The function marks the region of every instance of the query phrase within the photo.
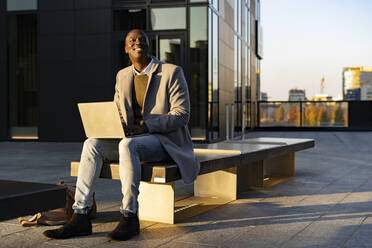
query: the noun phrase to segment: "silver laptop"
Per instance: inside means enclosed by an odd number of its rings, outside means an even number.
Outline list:
[[[117,139],[124,138],[125,134],[117,106],[115,102],[93,102],[89,103],[78,103],[78,106],[84,128],[86,136],[89,138],[98,138]]]

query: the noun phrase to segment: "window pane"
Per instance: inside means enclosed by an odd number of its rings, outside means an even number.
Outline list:
[[[213,0],[213,5],[216,10],[218,10],[219,6],[219,0]]]
[[[234,28],[235,32],[237,32],[240,36],[241,34],[241,0],[235,0],[234,3]]]
[[[246,76],[245,93],[247,101],[251,99],[250,93],[251,95],[250,88],[250,84],[251,86],[250,79],[251,81],[250,62],[251,64],[250,57],[250,48],[248,47],[246,47],[246,57],[245,55],[246,63],[245,61]]]
[[[7,10],[9,11],[13,11],[30,10],[37,10],[37,0],[7,0]]]
[[[219,37],[218,28],[219,30],[218,21],[218,14],[217,16],[214,12],[213,15],[213,80],[213,102],[218,101],[219,80],[218,77],[218,66],[219,62],[218,60],[218,56],[219,40],[218,42]]]
[[[208,8],[208,50],[208,59],[209,63],[208,64],[208,101],[211,102],[212,100],[212,60],[213,62],[212,53],[213,40],[212,33],[212,12],[210,8]]]
[[[245,117],[246,124],[245,125],[246,129],[250,129],[251,123],[251,104],[250,102],[246,102]]]
[[[250,30],[251,32],[250,24],[251,26],[250,17],[251,13],[246,5],[245,9],[246,13],[246,21],[245,19],[246,23],[246,28],[245,32],[246,36],[245,39],[249,47],[250,45]]]
[[[174,64],[177,65],[181,65],[181,39],[160,39],[159,42],[159,56],[161,61]]]
[[[38,135],[37,132],[37,93],[38,93],[36,81],[36,39],[37,35],[36,26],[36,13],[29,15],[21,15],[9,16],[8,21],[8,74],[9,96],[9,120],[10,134],[11,138],[21,138],[36,139]]]
[[[153,30],[179,29],[186,29],[186,8],[182,7],[178,7],[180,8],[155,8],[151,9],[151,25]]]
[[[219,32],[218,15],[214,13],[213,14],[213,19],[212,26],[213,30],[212,34],[213,36],[212,59],[213,59],[212,66],[212,75],[213,93],[212,97],[213,99],[212,116],[213,134],[210,136],[214,139],[215,139],[219,137],[219,79],[218,74],[219,68],[219,63],[218,59],[219,53],[218,48],[219,50]]]
[[[136,29],[134,28],[146,30],[146,10],[144,9],[128,9],[126,10],[118,10],[114,11],[114,31],[122,31],[134,29]]]
[[[206,139],[207,100],[208,80],[208,51],[207,28],[207,7],[191,7],[190,12],[190,74],[191,72],[190,83],[191,117],[190,120],[191,134],[193,138]]]

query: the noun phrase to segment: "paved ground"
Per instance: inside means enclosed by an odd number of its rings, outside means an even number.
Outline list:
[[[119,181],[99,179],[96,195],[99,211],[98,217],[94,222],[94,235],[90,236],[59,241],[45,239],[41,233],[50,227],[41,226],[25,228],[21,227],[16,220],[0,222],[0,247],[180,247],[372,247],[372,132],[256,132],[246,135],[250,137],[281,137],[312,138],[316,140],[316,148],[296,153],[296,176],[290,180],[266,189],[248,191],[240,195],[240,199],[231,203],[175,225],[143,222],[140,236],[128,242],[107,242],[104,237],[116,224],[119,217],[118,210],[120,200]],[[0,142],[0,178],[37,182],[54,183],[60,180],[75,182],[74,178],[69,177],[68,162],[79,158],[81,143]],[[187,189],[185,185],[176,185]]]

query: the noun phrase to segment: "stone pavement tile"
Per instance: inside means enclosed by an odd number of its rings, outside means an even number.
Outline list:
[[[276,185],[272,186],[271,186],[273,191],[274,189],[276,192],[280,192],[281,195],[293,196],[305,194],[311,194],[315,193],[320,190],[322,190],[325,186],[329,185],[325,183],[310,182],[310,183],[299,181],[301,180],[296,180],[296,178],[300,178],[299,176],[297,177],[293,177],[288,180]]]
[[[104,243],[107,242],[106,237],[107,233],[99,232],[101,233],[95,232],[91,235],[87,236],[77,237],[66,239],[57,240],[51,239],[47,240],[46,243],[42,243],[47,247],[49,246],[54,247],[52,246],[61,247],[69,247],[84,248],[88,248],[96,246],[99,246]]]
[[[295,185],[296,189],[301,192],[304,191],[302,190],[309,191],[310,190],[315,192],[329,185],[329,182],[326,182],[318,180],[318,177],[316,177],[308,172],[303,170],[301,170],[297,172],[295,176],[291,179],[292,185]]]
[[[286,196],[286,195],[274,197],[270,197],[266,199],[265,198],[262,202],[272,203],[272,204],[289,205],[287,204],[293,205],[299,202],[300,202],[306,198],[306,195],[302,194],[298,194],[294,196]]]
[[[365,181],[360,187],[360,189],[363,189],[365,191],[372,191],[372,179],[369,179]],[[370,169],[371,171],[372,169],[372,168]]]
[[[69,245],[59,244],[53,243],[52,239],[51,241],[48,241],[37,245],[36,247],[39,248],[77,248],[79,247]]]
[[[4,236],[0,237],[0,247],[3,248],[23,248],[31,247],[29,248],[38,247],[43,243],[47,241],[47,240],[42,234],[42,232],[48,229],[50,229],[50,227],[40,226],[37,226],[33,227],[29,227],[24,229],[26,230],[19,232],[14,233]]]
[[[367,227],[369,228],[365,228],[361,230],[358,230],[350,239],[345,242],[343,247],[352,248],[358,247],[362,248],[363,247],[370,248],[372,245],[372,226]]]
[[[363,184],[367,183],[368,180],[371,180],[371,176],[368,172],[357,170],[353,170],[350,175],[346,175],[345,177],[342,177],[335,181],[334,181],[332,185],[337,186],[348,186],[359,187],[363,186]]]
[[[331,215],[340,216],[344,216],[344,218],[355,218],[358,216],[363,217],[367,216],[372,213],[372,209],[368,207],[372,207],[372,203],[354,203],[342,204],[340,203],[335,206],[326,213],[325,216]]]
[[[21,226],[16,224],[11,224],[1,223],[0,221],[0,242],[2,238],[2,237],[11,234],[24,231],[24,227]]]
[[[240,235],[231,240],[230,242],[224,243],[223,247],[271,247],[279,247],[285,242],[295,235],[298,231],[306,227],[310,222],[297,221],[299,222],[293,222],[281,224],[282,223],[270,224],[266,224],[258,225],[248,232],[244,232],[239,230]]]
[[[11,220],[1,221],[0,224],[0,241],[2,237],[13,233],[25,231],[29,228],[22,227],[19,223],[18,219],[9,219]],[[26,217],[21,217],[27,219],[31,217],[32,216],[24,216]]]
[[[351,192],[345,199],[335,206],[335,209],[332,209],[332,211],[338,210],[346,212],[365,213],[371,213],[372,211],[372,192]]]
[[[343,243],[343,240],[331,240],[327,238],[311,237],[308,236],[304,237],[300,237],[289,241],[284,244],[282,244],[281,248],[340,248]]]
[[[331,210],[337,203],[337,202],[333,203],[321,202],[315,202],[313,203],[309,201],[302,201],[294,204],[290,203],[283,203],[281,207],[288,213],[294,213],[298,214],[300,213],[307,214],[311,214],[315,216],[319,216]]]
[[[171,242],[182,242],[198,244],[217,246],[224,246],[232,240],[241,234],[249,232],[253,228],[245,223],[246,222],[238,219],[234,220],[226,221],[218,221],[211,223],[202,224],[194,226],[191,231],[182,235],[178,238]]]
[[[183,224],[177,224],[173,225],[165,224],[158,223],[158,224],[153,225],[143,229],[141,229],[140,235],[133,238],[128,242],[128,244],[141,247],[157,247],[164,244],[171,242],[178,237],[187,233],[193,229],[193,225]]]
[[[207,213],[199,218],[205,221],[207,220],[216,221],[224,221],[237,220],[244,221],[246,225],[255,225],[256,221],[262,218],[269,218],[272,216],[279,216],[287,211],[279,204],[268,202],[264,202],[260,201],[258,202],[243,200],[237,200],[215,210]],[[205,220],[205,216],[209,216],[211,217]]]
[[[290,224],[290,223],[314,221],[318,219],[321,215],[322,213],[318,208],[310,206],[311,207],[301,207],[293,206],[291,207],[283,208],[282,212],[280,214],[274,215],[274,214],[262,217],[256,219],[258,220],[254,223],[261,224],[286,224],[286,223]]]
[[[371,247],[372,245],[372,219],[371,215],[368,215],[368,216],[359,227],[347,241],[345,242],[344,247]]]
[[[239,200],[243,199],[247,199],[255,201],[260,201],[266,198],[267,197],[273,196],[277,195],[277,193],[273,195],[272,194],[273,191],[267,192],[260,190],[256,189],[258,190],[250,189],[252,190],[249,190],[239,193],[238,198]]]
[[[334,190],[332,190],[324,189],[320,191],[311,195],[307,195],[304,199],[304,200],[299,203],[301,205],[324,205],[335,204],[342,201],[350,192],[334,192]]]
[[[311,237],[315,239],[319,238],[320,239],[337,240],[344,241],[348,239],[358,228],[360,224],[366,216],[361,216],[357,214],[339,214],[337,215],[326,215],[322,216],[319,220],[313,222],[309,225],[297,235],[294,239],[299,241],[303,239],[301,238]]]
[[[243,199],[260,200],[265,199],[268,197],[274,197],[280,195],[278,191],[273,189],[274,188],[270,187],[268,188],[253,188],[243,192],[239,193],[238,198],[239,199]]]
[[[140,246],[133,244],[130,240],[128,241],[107,241],[103,243],[90,247],[91,248],[111,248],[124,247],[129,248],[146,247],[144,246]]]
[[[275,205],[268,203],[260,203],[259,201],[248,199],[241,199],[229,203],[225,205],[216,208],[204,213],[183,221],[182,224],[189,225],[198,225],[201,223],[217,222],[222,221],[229,222],[232,220],[245,220],[247,223],[255,221],[255,217],[259,217],[264,216],[271,215],[272,213],[280,211],[280,208],[276,208]]]
[[[180,242],[176,241],[178,242],[170,242],[163,245],[159,246],[159,248],[209,248],[216,247],[220,247],[222,246],[217,246],[206,244],[195,243],[189,242]]]

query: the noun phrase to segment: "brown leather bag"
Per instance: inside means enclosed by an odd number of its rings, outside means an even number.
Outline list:
[[[65,184],[62,180],[56,184],[66,187],[66,204],[65,208],[60,208],[52,210],[41,212],[34,215],[30,218],[26,220],[21,218],[18,218],[21,225],[25,227],[33,226],[38,224],[45,225],[62,225],[66,223],[71,217],[73,213],[72,205],[74,204],[74,198],[76,186],[71,184]],[[90,219],[96,218],[97,208],[94,193],[93,195],[93,205],[91,210],[89,214]]]

